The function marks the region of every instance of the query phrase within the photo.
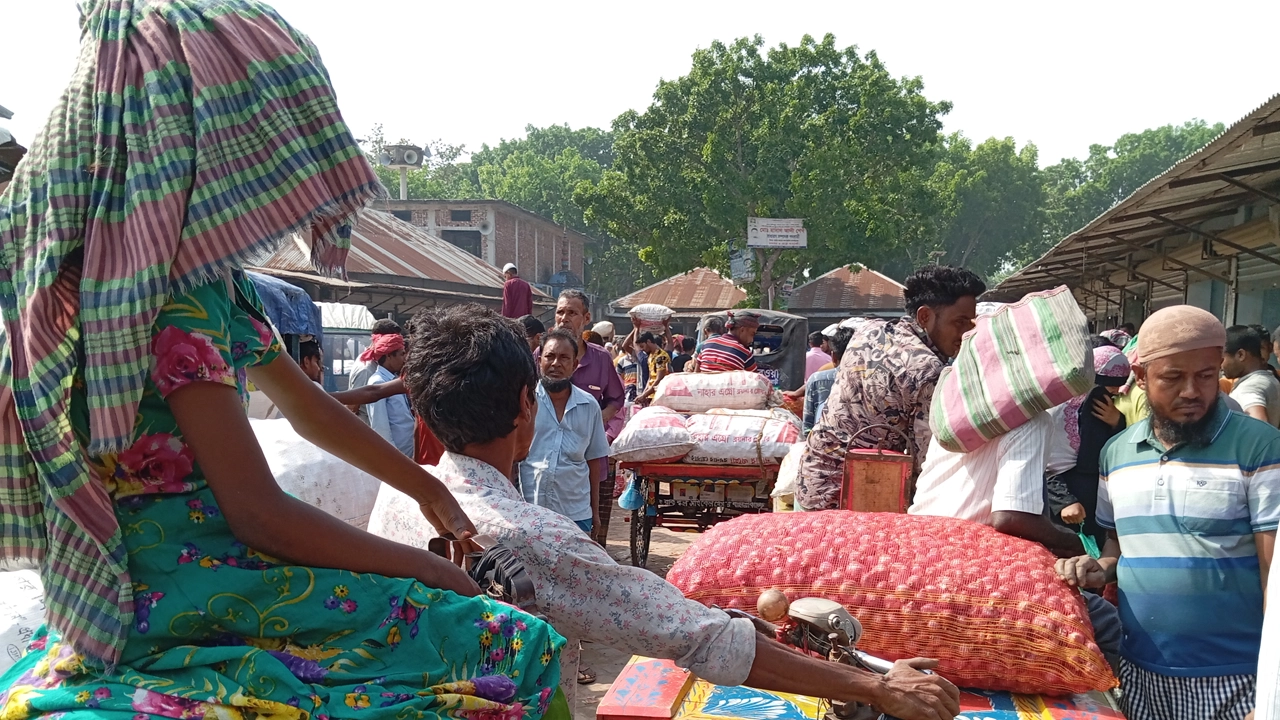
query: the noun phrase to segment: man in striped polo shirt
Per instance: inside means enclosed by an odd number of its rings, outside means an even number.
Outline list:
[[[698,372],[720,372],[740,370],[753,371],[757,369],[755,360],[751,347],[760,324],[758,314],[747,311],[730,312],[725,333],[708,339],[704,344],[698,355]]]
[[[1253,707],[1266,584],[1280,511],[1280,431],[1266,423],[1228,409],[1218,396],[1218,378],[1227,332],[1210,313],[1188,306],[1177,306],[1154,313],[1141,329],[1136,379],[1146,391],[1152,414],[1110,441],[1101,455],[1097,523],[1111,532],[1100,560],[1081,557],[1058,561],[1058,572],[1068,583],[1091,588],[1118,581],[1123,635],[1120,674],[1128,720],[1241,720]]]

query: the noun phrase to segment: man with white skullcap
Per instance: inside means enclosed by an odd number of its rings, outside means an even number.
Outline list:
[[[1093,588],[1117,581],[1124,632],[1119,675],[1123,690],[1124,713],[1129,720],[1242,719],[1253,707],[1263,619],[1264,595],[1280,513],[1280,430],[1228,407],[1219,394],[1218,377],[1227,338],[1223,325],[1208,312],[1189,306],[1176,306],[1154,313],[1141,328],[1135,377],[1147,395],[1152,414],[1110,441],[1101,455],[1097,523],[1111,532],[1100,559],[1085,556],[1058,561],[1057,572],[1070,584]]]

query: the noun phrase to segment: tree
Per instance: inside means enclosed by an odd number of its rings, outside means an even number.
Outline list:
[[[729,244],[744,237],[747,216],[805,218],[809,241],[807,250],[757,252],[757,281],[753,290],[765,297],[801,268],[822,271],[855,261],[878,265],[928,236],[935,201],[927,185],[939,141],[940,117],[951,106],[924,99],[920,79],[894,79],[872,52],[862,58],[854,47],[839,49],[829,34],[820,43],[807,35],[796,48],[782,45],[762,53],[762,38],[740,39],[729,45],[718,42],[695,53],[689,74],[660,84],[646,112],[628,111],[615,120],[614,164],[597,183],[580,185],[574,201],[586,208],[585,218],[640,249],[640,256],[663,276],[704,264],[727,270]]]
[[[975,147],[962,135],[957,133],[949,137],[930,184],[942,210],[935,243],[920,246],[929,249],[929,258],[914,257],[916,266],[928,258],[963,267],[990,278],[1006,266],[1026,246],[1037,243],[1043,235],[1043,202],[1045,193],[1034,144],[1026,144],[1019,151],[1013,138],[991,138]]]
[[[1111,145],[1091,145],[1088,158],[1083,160],[1068,158],[1044,169],[1046,225],[1041,241],[1022,250],[1021,260],[1030,261],[1068,235],[1081,228],[1118,202],[1127,197],[1147,182],[1202,147],[1225,130],[1221,123],[1210,125],[1198,118],[1178,126],[1168,125],[1122,136]]]

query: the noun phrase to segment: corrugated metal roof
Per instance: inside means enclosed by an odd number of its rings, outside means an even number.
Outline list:
[[[501,289],[505,280],[499,270],[464,250],[430,234],[424,229],[401,220],[386,212],[369,209],[362,212],[352,233],[351,248],[346,267],[348,273],[406,277]],[[259,267],[297,273],[312,273],[309,244],[295,233],[281,248]]]
[[[731,281],[710,268],[699,268],[671,277],[629,294],[610,303],[610,310],[621,311],[646,303],[662,304],[678,313],[693,312],[708,312],[732,308],[746,299],[746,293]]]
[[[896,310],[904,308],[904,286],[880,273],[864,268],[838,267],[795,289],[787,303],[788,309],[793,311],[821,309],[845,310],[852,311],[889,309]]]
[[[1011,299],[1028,292],[1065,284],[1103,298],[1119,297],[1113,282],[1135,283],[1146,278],[1126,278],[1123,273],[1177,249],[1164,244],[1209,220],[1232,215],[1242,206],[1274,200],[1280,190],[1280,95],[1275,95],[1200,149],[1157,176],[1080,229],[1070,234],[1044,255],[1006,279],[990,293],[994,299]],[[1214,251],[1224,255],[1237,251],[1222,245]]]

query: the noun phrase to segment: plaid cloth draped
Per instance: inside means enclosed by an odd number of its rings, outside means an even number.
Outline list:
[[[350,218],[383,190],[343,120],[315,47],[267,6],[247,0],[87,0],[82,3],[82,45],[75,75],[0,202],[0,570],[40,564],[45,585],[48,623],[86,655],[108,665],[117,660],[132,621],[133,599],[121,532],[104,486],[91,477],[84,454],[119,451],[131,443],[135,415],[149,369],[151,327],[167,296],[201,284],[273,250],[291,231],[310,234],[314,266],[326,274],[341,273],[349,246]],[[69,390],[78,365],[86,382],[92,437],[89,449],[78,446],[68,419]]]

